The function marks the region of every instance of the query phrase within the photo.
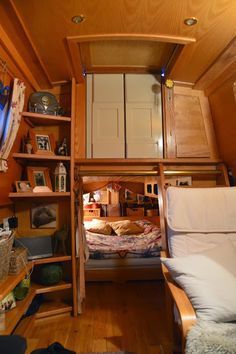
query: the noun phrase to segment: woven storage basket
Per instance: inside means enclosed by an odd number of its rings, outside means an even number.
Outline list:
[[[4,280],[7,277],[9,269],[9,266],[11,251],[14,239],[14,235],[12,232],[11,235],[7,237],[7,236],[0,237],[0,281]]]
[[[17,274],[26,266],[28,262],[27,257],[27,250],[26,248],[18,247],[17,248],[13,247],[11,252],[10,257],[9,274]]]

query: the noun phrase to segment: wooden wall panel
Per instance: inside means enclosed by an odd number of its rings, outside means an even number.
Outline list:
[[[83,83],[79,84],[76,85],[76,102],[75,123],[75,129],[74,133],[75,139],[75,159],[78,158],[85,158],[86,156],[86,111],[86,86],[84,81]]]
[[[235,145],[236,137],[236,100],[234,96],[234,83],[236,80],[236,73],[234,72],[230,78],[215,91],[209,96],[209,100],[214,124],[217,142],[220,156],[229,168],[233,171],[235,177],[236,179],[236,143]]]

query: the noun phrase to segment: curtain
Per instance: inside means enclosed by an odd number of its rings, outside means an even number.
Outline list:
[[[23,109],[24,104],[25,88],[25,84],[19,79],[15,78],[13,84],[13,88],[11,101],[8,110],[4,113],[7,115],[4,121],[5,122],[2,133],[3,132],[1,140],[0,153],[0,171],[6,172],[8,168],[7,161],[10,152],[14,142],[20,125],[21,117],[21,113]]]

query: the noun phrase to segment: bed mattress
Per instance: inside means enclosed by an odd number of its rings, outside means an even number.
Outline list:
[[[124,235],[120,236],[116,235],[106,235],[94,233],[86,230],[86,235],[87,243],[89,250],[89,259],[100,259],[123,258],[130,258],[139,257],[143,258],[158,257],[160,256],[161,244],[161,235],[160,228],[155,225],[148,222],[139,221],[139,225],[143,225],[143,232],[139,234],[132,235]]]

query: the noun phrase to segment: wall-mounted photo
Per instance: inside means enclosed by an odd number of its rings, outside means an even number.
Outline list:
[[[21,192],[23,193],[28,192],[32,192],[32,187],[29,181],[17,181],[15,182],[16,192]]]
[[[176,183],[177,186],[191,186],[192,184],[192,177],[190,176],[185,176],[181,177],[178,177]]]
[[[52,189],[52,187],[49,173],[49,169],[46,167],[33,167],[29,166],[31,167],[27,167],[27,177],[32,187],[48,187],[51,191]]]
[[[125,189],[125,198],[126,202],[137,202],[137,194],[127,189]]]
[[[31,131],[30,134],[32,142],[33,150],[33,151],[35,154],[39,154],[54,155],[55,147],[55,143],[53,135],[50,133],[35,131],[36,132]]]
[[[57,204],[45,204],[43,205],[36,205],[31,208],[31,228],[56,228],[57,226]]]

